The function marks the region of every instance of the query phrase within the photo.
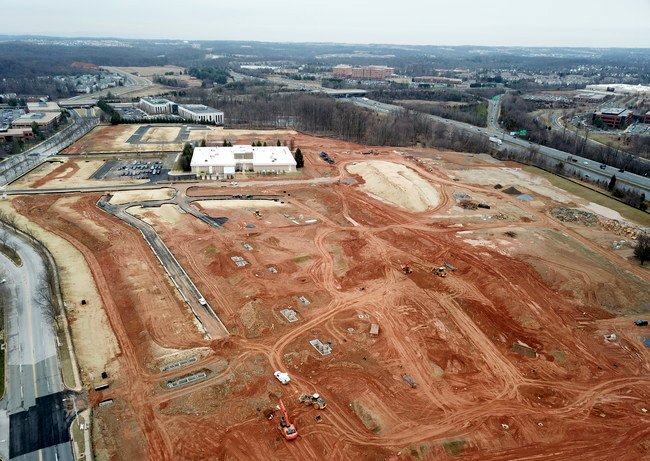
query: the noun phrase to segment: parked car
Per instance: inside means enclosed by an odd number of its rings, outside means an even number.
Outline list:
[[[275,370],[274,375],[284,386],[290,382],[290,378],[287,372],[276,371]]]

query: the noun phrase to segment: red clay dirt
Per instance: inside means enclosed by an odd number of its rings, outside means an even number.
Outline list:
[[[122,350],[110,389],[93,399],[112,398],[117,404],[97,410],[97,447],[113,459],[189,460],[346,459],[374,460],[449,459],[478,460],[637,460],[650,458],[649,354],[630,318],[617,315],[649,309],[648,273],[551,218],[544,211],[488,187],[463,185],[464,189],[489,196],[498,210],[516,206],[533,219],[475,220],[438,219],[455,206],[450,191],[459,186],[438,169],[405,159],[384,148],[375,156],[361,153],[368,148],[330,140],[300,138],[296,145],[302,147],[312,175],[349,178],[345,164],[378,158],[405,164],[439,186],[440,205],[423,213],[412,213],[369,196],[357,184],[285,185],[244,188],[244,193],[284,193],[285,207],[261,209],[261,220],[249,209],[203,209],[209,215],[230,217],[221,230],[184,213],[174,225],[149,208],[144,213],[232,334],[223,340],[206,341],[139,233],[96,207],[97,195],[82,195],[62,213],[57,204],[60,196],[17,197],[13,203],[20,213],[71,242],[87,258]],[[267,419],[281,396],[301,436],[294,442],[285,442],[277,429],[278,415]],[[185,369],[162,373],[158,367],[173,351],[188,350],[195,348],[198,361]],[[297,403],[301,392],[319,392],[329,403],[322,411]],[[206,379],[170,390],[163,383],[199,370],[206,371]],[[307,342],[315,338],[332,343],[332,355],[323,356]],[[458,268],[443,278],[431,274],[431,269],[448,261]],[[318,165],[320,149],[334,154],[336,168]],[[292,382],[284,387],[272,377],[275,370],[288,371]],[[230,188],[192,189],[192,195],[231,193]],[[289,324],[279,312],[288,306],[297,312],[299,321]],[[238,269],[230,257],[244,257],[251,264]],[[415,272],[404,276],[399,262],[411,262]],[[515,352],[517,343],[525,343],[532,356]],[[381,326],[378,337],[369,336],[371,322]],[[604,335],[616,332],[617,341],[605,341]],[[418,384],[412,388],[404,379],[405,374]],[[311,303],[304,306],[297,297],[306,296]]]

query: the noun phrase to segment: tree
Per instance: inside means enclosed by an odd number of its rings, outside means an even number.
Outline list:
[[[117,125],[121,123],[121,117],[118,112],[116,112],[114,111],[111,115],[110,121],[111,125]]]
[[[281,141],[278,139],[276,143],[276,146],[281,146]]]
[[[206,147],[206,140],[205,138],[201,140],[201,142],[200,146],[202,147]]]
[[[45,137],[42,132],[40,128],[36,122],[32,122],[31,127],[33,133],[38,139],[43,140]]]
[[[185,143],[180,159],[180,165],[182,170],[186,172],[191,171],[191,162],[194,148],[189,143]]]
[[[303,155],[300,148],[297,148],[295,152],[296,167],[299,168],[303,168],[304,166],[304,162]]]
[[[640,260],[641,265],[643,265],[645,261],[650,260],[650,234],[646,233],[641,233],[637,238],[637,243],[634,249],[634,256]]]
[[[261,147],[262,145],[261,141],[258,140],[256,144],[257,147]]]
[[[608,187],[608,188],[609,191],[613,191],[615,187],[616,181],[617,179],[615,175],[613,175],[610,180]]]
[[[293,138],[291,138],[289,144],[289,150],[292,151],[294,150],[295,146],[295,142]]]
[[[266,140],[263,144],[264,147],[268,146],[267,145]]]
[[[223,147],[227,147],[228,146],[228,142],[225,138],[223,141]]]

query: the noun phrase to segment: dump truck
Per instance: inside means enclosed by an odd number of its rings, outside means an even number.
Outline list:
[[[316,409],[326,409],[327,403],[318,393],[310,394],[306,394],[302,393],[299,398],[299,402],[304,404],[311,405]]]
[[[496,137],[489,137],[489,141],[498,145],[500,145],[502,144],[502,140]]]

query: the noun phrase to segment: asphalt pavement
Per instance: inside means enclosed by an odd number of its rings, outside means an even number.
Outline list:
[[[0,252],[0,280],[6,279],[1,288],[8,296],[9,304],[6,314],[6,390],[4,398],[0,402],[0,455],[5,459],[32,460],[44,459],[73,460],[72,448],[68,428],[73,415],[63,412],[62,398],[73,393],[65,390],[60,374],[57,353],[57,340],[48,311],[48,290],[43,288],[45,269],[43,257],[23,237],[9,232],[6,242],[17,251],[22,260],[22,266],[18,267]],[[6,230],[0,228],[0,235],[6,235]]]
[[[617,183],[622,183],[648,196],[650,192],[650,178],[626,172],[621,172],[616,168],[608,166],[601,169],[599,163],[555,149],[544,146],[511,136],[498,129],[477,127],[469,124],[432,115],[425,114],[430,119],[465,131],[490,137],[496,137],[502,140],[502,144],[494,147],[501,149],[507,149],[527,150],[534,148],[540,153],[554,160],[563,162],[571,168],[577,171],[583,176],[587,175],[592,178],[608,180],[615,174],[617,178]],[[349,101],[359,106],[381,113],[388,113],[405,109],[399,106],[383,103],[365,98],[350,98],[342,101]],[[494,118],[497,104],[494,104],[490,117]],[[576,161],[567,161],[570,155]]]

